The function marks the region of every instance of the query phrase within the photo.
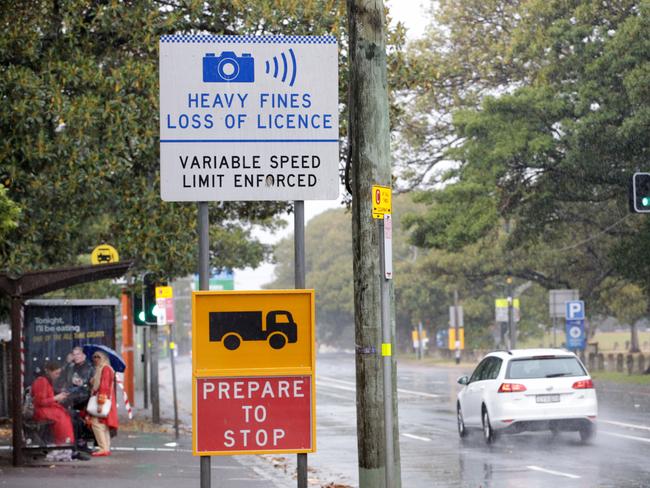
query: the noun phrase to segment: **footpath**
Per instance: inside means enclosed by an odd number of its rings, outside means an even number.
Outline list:
[[[176,441],[173,429],[168,425],[159,427],[138,419],[131,421],[125,418],[121,420],[118,436],[112,439],[112,453],[110,457],[96,458],[87,461],[55,462],[46,462],[43,456],[33,457],[26,453],[27,465],[14,468],[11,463],[11,436],[10,425],[0,426],[0,487],[23,488],[150,488],[180,488],[200,486],[200,458],[193,456],[191,449],[191,435],[185,432]],[[295,473],[288,472],[285,459],[281,456],[215,456],[211,458],[211,488],[287,488],[296,486]]]

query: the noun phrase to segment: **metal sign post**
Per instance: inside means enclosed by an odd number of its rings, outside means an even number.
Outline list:
[[[385,463],[385,470],[386,488],[393,488],[395,460],[394,441],[392,382],[392,343],[390,317],[390,293],[389,280],[393,278],[392,261],[392,195],[390,187],[372,185],[372,218],[377,220],[379,239],[381,313],[382,345],[381,349],[383,362],[382,366],[383,386],[384,419]]]
[[[208,202],[198,202],[198,221],[199,243],[199,290],[209,290],[209,225]],[[201,456],[200,467],[200,488],[211,488],[211,460],[210,456]]]
[[[390,214],[385,214],[382,219],[378,219],[380,250],[380,271],[381,315],[382,337],[383,379],[384,421],[386,462],[385,466],[386,474],[386,488],[392,488],[394,476],[393,421],[392,382],[392,342],[390,326],[390,312],[389,281],[392,277],[392,267],[389,273],[386,265],[391,261],[387,258],[386,239],[386,221],[391,225]]]
[[[304,222],[304,201],[294,201],[294,259],[295,263],[294,276],[294,287],[297,289],[304,289],[306,285],[305,266],[305,245]],[[306,453],[297,453],[297,488],[307,488],[308,480],[308,458]]]

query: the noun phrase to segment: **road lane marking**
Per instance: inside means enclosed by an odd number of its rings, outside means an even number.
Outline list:
[[[317,394],[320,396],[324,395],[330,397],[343,400],[352,401],[353,401],[353,399],[349,397],[343,396],[345,395],[339,395],[335,393],[329,391],[317,390]]]
[[[623,434],[619,434],[611,432],[599,430],[598,433],[617,437],[622,438],[633,440],[636,440],[642,442],[650,443],[650,438],[645,438],[628,435]]]
[[[566,477],[573,479],[578,479],[582,478],[580,476],[547,469],[536,466],[527,466],[528,469],[535,471],[543,472],[549,474]]]
[[[317,379],[325,380],[337,383],[342,383],[350,385],[355,385],[355,382],[352,381],[342,380],[338,378],[330,377],[321,375],[317,375]]]
[[[343,390],[348,391],[356,392],[356,389],[351,387],[341,385],[331,384],[326,384],[317,380],[316,384],[317,388],[321,387],[326,388],[331,388]]]
[[[319,375],[317,378],[317,386],[320,384],[324,386],[352,391],[356,391],[355,383],[334,378]],[[439,398],[441,395],[399,388],[396,390],[400,393],[423,397],[430,398]],[[323,380],[327,381],[327,384],[323,383]]]
[[[626,423],[623,422],[607,420],[599,419],[599,422],[605,423],[618,426],[630,428],[650,431],[650,427],[642,425]]]
[[[411,438],[413,439],[422,441],[427,442],[431,442],[432,439],[415,435],[411,434],[403,433],[402,435],[405,437]]]
[[[398,388],[397,390],[398,392],[412,395],[416,396],[420,396],[430,398],[438,398],[442,395],[429,393],[410,390]]]

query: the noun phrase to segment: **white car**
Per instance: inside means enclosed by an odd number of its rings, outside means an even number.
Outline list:
[[[469,429],[481,429],[486,443],[492,443],[500,433],[516,433],[526,431],[549,430],[553,432],[566,431],[578,431],[583,442],[588,441],[595,433],[597,410],[597,398],[592,380],[585,367],[574,353],[558,349],[523,349],[517,350],[491,352],[483,358],[470,377],[464,376],[457,379],[462,386],[457,398],[457,413],[458,431],[461,438],[465,437]]]

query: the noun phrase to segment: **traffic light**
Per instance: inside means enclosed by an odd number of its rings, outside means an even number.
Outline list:
[[[142,307],[144,314],[144,322],[148,325],[153,325],[157,324],[157,317],[155,313],[156,301],[156,297],[155,293],[156,283],[152,274],[147,273],[143,276]]]
[[[141,293],[133,293],[133,318],[135,326],[142,326],[147,325],[144,319],[145,319],[143,310],[142,305],[143,305],[142,301],[142,297]]]
[[[133,294],[133,318],[135,326],[156,325],[157,323],[157,317],[155,313],[156,301],[155,291],[156,283],[152,274],[147,272],[143,277],[142,288]]]
[[[630,211],[636,213],[650,213],[650,173],[636,172],[631,179],[630,198]]]

